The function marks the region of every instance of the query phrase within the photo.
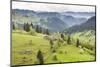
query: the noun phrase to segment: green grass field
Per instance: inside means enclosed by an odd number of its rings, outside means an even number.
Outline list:
[[[73,62],[88,61],[93,61],[95,60],[95,56],[90,54],[90,53],[88,52],[92,50],[84,50],[84,52],[82,53],[80,53],[80,48],[76,47],[75,44],[72,44],[70,45],[66,43],[65,44],[61,44],[61,46],[59,47],[56,46],[57,44],[56,40],[54,44],[54,45],[56,48],[55,50],[57,51],[54,53],[53,54],[51,48],[50,50],[50,45],[49,40],[44,39],[44,34],[36,33],[37,34],[33,36],[26,32],[14,31],[12,33],[12,65],[21,65],[34,64],[38,64],[38,61],[36,57],[38,50],[41,50],[43,54],[44,60],[44,64],[53,63],[58,63],[69,62]],[[54,60],[54,54],[56,54],[57,58],[57,60]]]

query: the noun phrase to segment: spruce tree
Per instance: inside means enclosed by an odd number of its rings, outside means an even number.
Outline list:
[[[48,29],[46,29],[46,34],[49,35],[50,34]]]
[[[39,27],[39,33],[42,33],[42,27]]]
[[[39,50],[37,54],[37,58],[39,62],[39,64],[44,64],[43,55],[41,51]]]
[[[23,29],[27,32],[31,31],[30,30],[30,24],[26,23],[24,23]]]
[[[52,40],[50,40],[51,49],[52,49],[54,44]]]
[[[15,24],[13,22],[13,30],[15,30]]]
[[[26,30],[26,24],[24,22],[23,28],[25,32]]]
[[[39,25],[36,25],[36,32],[39,33]]]
[[[30,25],[32,28],[34,27],[32,23],[32,21]]]
[[[76,46],[77,47],[79,47],[80,43],[79,44],[79,39],[77,39]]]
[[[68,36],[67,43],[70,44],[71,44],[71,40],[70,36]]]
[[[26,27],[27,25],[26,31],[29,32],[30,30],[30,26],[27,22]]]
[[[61,37],[64,41],[64,35],[65,34],[61,33]]]

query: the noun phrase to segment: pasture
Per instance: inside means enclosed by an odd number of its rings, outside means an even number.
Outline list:
[[[85,49],[77,47],[76,48],[76,44],[75,43],[69,44],[68,45],[67,41],[65,41],[61,43],[60,42],[60,46],[58,46],[58,41],[56,40],[52,42],[54,42],[53,49],[51,49],[50,41],[49,40],[44,38],[45,34],[37,33],[34,36],[29,34],[28,32],[17,30],[13,30],[12,33],[12,65],[20,65],[35,64],[39,64],[39,62],[37,58],[37,54],[40,49],[43,55],[43,58],[44,64],[54,63],[73,62],[88,61],[93,61],[95,60],[95,56],[90,53],[90,52],[94,52],[92,50],[85,48]],[[55,34],[57,34],[56,32]],[[50,36],[49,34],[48,36]],[[56,37],[58,37],[57,35]],[[67,38],[67,35],[66,36]],[[82,50],[84,51],[81,51]]]

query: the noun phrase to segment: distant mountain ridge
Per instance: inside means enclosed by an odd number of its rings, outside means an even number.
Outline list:
[[[83,18],[85,17],[81,18],[83,17],[79,18],[75,17],[71,15],[67,15],[65,14],[64,16],[64,13],[58,12],[38,12],[30,10],[15,9],[12,10],[12,15],[15,16],[13,21],[18,22],[16,23],[20,24],[20,22],[24,22],[22,23],[26,22],[22,20],[26,20],[28,23],[28,18],[30,23],[31,21],[34,25],[34,23],[37,24],[35,23],[40,24],[41,27],[43,27],[43,26],[53,31],[62,31],[67,28],[72,27],[72,26],[81,24],[87,21],[87,18]],[[74,12],[64,12],[68,14],[69,13],[70,14],[74,14]],[[75,15],[77,13],[84,14],[85,12],[84,13],[80,12],[75,12]],[[16,20],[20,20],[20,21],[16,21]],[[21,16],[20,17],[20,18],[17,17]],[[24,19],[21,18],[22,16],[23,18]],[[91,14],[90,12],[89,14]]]
[[[71,33],[80,32],[88,30],[94,30],[95,32],[96,20],[96,16],[94,16],[92,17],[86,21],[86,22],[79,25],[76,25],[71,27],[64,31],[66,31],[66,33],[70,33],[71,35]]]

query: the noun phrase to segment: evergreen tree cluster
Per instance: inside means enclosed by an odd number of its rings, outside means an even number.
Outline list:
[[[24,30],[27,32],[31,31],[30,30],[30,25],[28,23],[24,23]]]
[[[50,33],[49,29],[46,29],[42,27],[39,25],[34,25],[31,23],[32,24],[26,23],[24,23],[23,29],[27,32],[31,31],[30,30],[30,26],[31,28],[32,26],[33,30],[34,28],[37,33],[41,33],[49,35]]]

